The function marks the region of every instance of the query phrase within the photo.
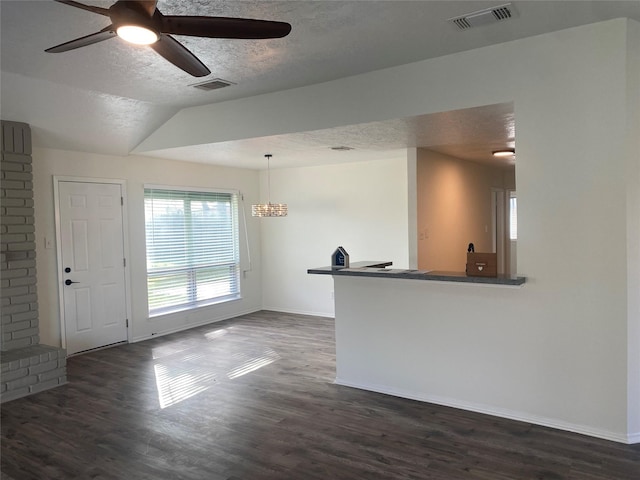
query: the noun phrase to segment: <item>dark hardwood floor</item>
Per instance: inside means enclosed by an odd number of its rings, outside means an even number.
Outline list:
[[[261,312],[144,342],[117,347],[70,358],[68,362],[69,385],[4,404],[2,408],[2,478],[19,480],[44,479],[199,479],[216,480],[305,479],[538,479],[623,480],[640,479],[640,445],[629,446],[513,421],[333,385],[335,362],[333,323],[331,319],[267,312]]]

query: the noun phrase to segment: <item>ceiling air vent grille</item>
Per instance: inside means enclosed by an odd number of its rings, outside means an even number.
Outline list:
[[[203,90],[208,91],[215,90],[227,87],[234,84],[233,83],[219,78],[215,78],[202,83],[191,85],[194,87]]]
[[[462,17],[458,18],[450,19],[459,29],[464,30],[470,28],[471,28],[471,24],[467,21],[466,17]]]
[[[511,3],[502,5],[481,10],[449,19],[447,20],[460,30],[466,30],[475,27],[499,22],[513,18],[516,16],[516,11]]]
[[[334,146],[329,148],[332,150],[337,151],[347,151],[354,150],[354,148],[353,147],[343,146]]]
[[[493,14],[496,18],[498,21],[502,20],[506,20],[512,17],[511,9],[510,11],[508,4],[507,6],[497,7],[491,10]]]

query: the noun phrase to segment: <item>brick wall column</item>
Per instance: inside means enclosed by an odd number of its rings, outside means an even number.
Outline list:
[[[38,314],[33,190],[32,175],[31,136],[29,125],[23,123],[2,121],[0,128],[1,159],[0,164],[0,208],[1,212],[0,231],[1,256],[0,263],[1,300],[0,355],[1,359],[0,402],[5,402],[61,385],[66,383],[66,354],[63,349],[39,344],[39,319]]]
[[[31,145],[30,125],[19,123],[2,121],[2,138],[0,196],[1,293],[2,309],[1,340],[0,349],[6,351],[39,344],[37,291],[36,290],[36,270]]]

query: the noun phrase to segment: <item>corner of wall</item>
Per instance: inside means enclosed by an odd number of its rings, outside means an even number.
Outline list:
[[[627,56],[626,60],[627,106],[627,122],[626,141],[627,169],[626,173],[627,185],[627,351],[627,410],[629,438],[629,443],[640,443],[640,298],[637,294],[640,290],[640,137],[638,133],[640,129],[640,73],[640,22],[627,18]]]

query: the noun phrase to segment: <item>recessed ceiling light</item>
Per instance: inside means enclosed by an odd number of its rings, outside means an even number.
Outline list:
[[[492,152],[493,156],[500,157],[507,157],[515,155],[515,149],[500,149],[502,150],[497,150]]]

